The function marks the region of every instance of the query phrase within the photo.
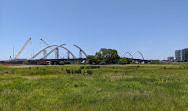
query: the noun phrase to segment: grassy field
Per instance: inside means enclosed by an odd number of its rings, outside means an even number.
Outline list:
[[[97,66],[77,65],[55,66],[31,66],[27,65],[13,66],[6,66],[0,65],[0,111],[13,110],[21,111],[22,110],[50,110],[54,111],[61,110],[106,110],[131,111],[129,110],[138,111],[184,111],[188,110],[188,64],[178,64],[156,65],[152,65],[148,64],[146,65],[115,65]]]

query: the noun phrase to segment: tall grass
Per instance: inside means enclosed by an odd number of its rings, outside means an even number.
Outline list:
[[[34,66],[22,67],[4,66],[0,66],[0,111],[9,110],[79,110],[142,110],[146,111],[155,110],[160,110],[164,111],[171,110],[180,110],[184,111],[188,109],[188,64],[170,64],[168,65],[121,65],[116,65],[100,66],[96,67],[90,66],[71,65],[67,66]]]

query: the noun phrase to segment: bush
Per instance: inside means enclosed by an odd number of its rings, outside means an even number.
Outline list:
[[[81,69],[78,69],[74,70],[74,73],[79,74],[81,74]]]
[[[99,66],[88,66],[85,68],[90,69],[96,69],[101,67]]]
[[[66,64],[62,61],[60,61],[60,65],[63,65]]]
[[[71,70],[70,69],[66,69],[66,73],[69,74],[71,74]]]
[[[24,61],[23,63],[24,65],[28,65],[30,63],[28,61]]]
[[[153,60],[152,59],[151,64],[159,64],[161,62],[158,60]]]
[[[81,66],[80,69],[84,69],[84,66]]]
[[[82,73],[81,69],[65,69],[66,73],[69,74],[81,74]],[[62,68],[62,70],[63,70],[63,69]]]
[[[100,62],[100,65],[106,65],[106,63],[107,62],[104,61]]]
[[[87,70],[87,74],[92,75],[93,72],[91,70]]]
[[[64,64],[71,64],[71,61],[67,60],[66,61],[65,59]]]

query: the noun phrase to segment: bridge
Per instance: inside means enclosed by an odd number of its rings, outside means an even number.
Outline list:
[[[79,57],[76,57],[70,50],[65,47],[66,44],[63,44],[59,45],[51,45],[44,48],[39,51],[28,60],[33,60],[38,56],[43,53],[43,57],[39,59],[47,59],[50,54],[51,56],[52,52],[55,52],[55,59],[64,59],[62,58],[58,58],[60,57],[59,52],[59,48],[61,48],[67,51],[67,59],[80,59],[84,58],[82,56],[83,53],[86,59],[87,55],[85,51],[77,45],[74,44],[73,46],[77,48],[79,51]],[[144,56],[143,55],[140,51],[137,51],[132,54],[129,52],[125,52],[120,56],[121,58],[126,56],[127,54],[131,56],[131,59],[134,59],[134,57],[137,53],[138,54],[143,58],[139,60],[144,60]],[[47,49],[50,49],[49,53],[48,51],[47,53]],[[73,58],[70,58],[70,54],[71,56]]]
[[[145,60],[143,54],[139,51],[137,51],[132,54],[129,52],[124,52],[120,57],[122,58],[126,56],[127,54],[131,56],[131,58],[130,58],[132,62],[139,63],[137,64],[143,63],[147,63],[151,61],[149,60]],[[141,59],[135,59],[134,57],[136,53],[137,55],[137,53],[143,58]]]
[[[30,64],[35,64],[42,61],[42,62],[46,61],[50,61],[50,62],[55,64],[56,63],[60,64],[58,63],[63,60],[68,60],[73,62],[78,61],[76,62],[81,62],[86,60],[87,55],[85,51],[77,45],[74,44],[73,46],[79,50],[79,54],[78,55],[80,56],[76,57],[73,53],[73,52],[69,50],[69,49],[64,46],[67,44],[54,45],[50,45],[47,43],[42,39],[40,40],[47,46],[36,53],[36,54],[31,57],[28,61],[32,63]],[[132,62],[139,63],[145,63],[148,61],[144,59],[144,57],[140,51],[137,51],[132,54],[129,52],[124,52],[120,57],[122,58],[126,56],[127,54],[131,56],[131,58],[130,58]],[[31,39],[30,37],[25,44],[19,52],[13,61],[13,62],[20,63],[26,60],[23,60],[17,59],[20,54],[27,45]],[[62,58],[59,52],[60,52],[60,48],[66,51],[67,53],[67,58]],[[54,59],[50,59],[49,57],[54,51],[55,53],[55,57]],[[143,58],[141,59],[136,59],[133,57],[137,54],[138,54]],[[39,55],[43,55],[42,57],[40,56],[39,58]],[[84,56],[84,57],[82,56],[83,54]]]
[[[67,59],[82,59],[82,57],[83,59],[82,54],[84,54],[86,59],[87,55],[84,50],[79,47],[80,46],[74,45],[72,46],[75,46],[78,50],[79,48],[79,57],[76,57],[70,50],[63,46],[67,44],[62,44],[60,45],[54,45],[48,46],[44,48],[31,57],[29,60],[35,60],[35,58],[39,56],[39,55],[43,53],[43,57],[39,59],[47,59],[49,56],[50,54],[51,56],[52,52],[55,52],[55,59],[64,59],[62,58],[58,58],[60,57],[59,52],[59,48],[61,48],[67,51]],[[49,53],[48,51],[47,53],[47,49],[50,49]],[[73,58],[70,58],[70,54],[71,56]]]
[[[73,52],[69,50],[69,49],[64,46],[67,44],[62,44],[58,45],[46,45],[48,46],[44,48],[39,51],[29,59],[30,64],[39,64],[39,62],[50,62],[52,64],[61,64],[59,63],[63,60],[68,60],[72,62],[79,62],[81,63],[82,61],[86,61],[86,59],[87,55],[85,51],[77,45],[74,44],[73,46],[77,48],[79,51],[79,57],[76,57],[73,53]],[[150,62],[147,60],[145,60],[143,54],[139,51],[137,51],[132,54],[129,52],[124,52],[120,57],[122,58],[127,56],[125,55],[129,55],[132,62],[138,63],[138,64]],[[66,52],[67,50],[67,58],[60,58],[59,50],[60,48],[65,50]],[[55,57],[54,59],[50,59],[48,58],[54,51],[55,53]],[[137,54],[139,54],[141,57],[141,59],[136,59],[133,57]],[[38,56],[42,54],[43,52],[43,57],[38,59],[36,59]],[[84,57],[84,59],[82,55],[86,56]],[[47,49],[49,49],[48,53],[47,50]],[[129,58],[128,56],[127,58]]]
[[[87,55],[85,51],[77,45],[74,44],[73,46],[77,48],[79,51],[79,57],[76,57],[70,50],[65,47],[66,44],[63,44],[59,45],[54,45],[48,46],[44,48],[37,53],[32,57],[29,60],[30,63],[33,64],[39,64],[39,62],[45,62],[50,61],[51,64],[60,64],[60,61],[65,60],[68,60],[72,62],[77,62],[81,63],[82,61],[86,61],[86,59]],[[131,61],[139,64],[144,63],[150,62],[147,60],[145,60],[143,54],[139,51],[137,51],[132,54],[129,52],[124,52],[120,57],[122,58],[127,56],[125,55],[130,55],[131,57],[130,56]],[[66,59],[64,58],[58,58],[60,57],[59,52],[59,48],[61,48],[67,51],[67,57]],[[48,56],[52,54],[54,51],[55,53],[55,59],[48,59]],[[140,55],[142,59],[136,59],[133,57],[137,54],[139,54]],[[39,59],[37,59],[35,58],[41,54],[43,53],[43,57]],[[47,53],[47,49],[50,49],[49,53],[48,51]],[[82,56],[83,54],[85,57],[84,59]],[[71,54],[71,58],[70,56]]]
[[[47,46],[39,51],[28,60],[31,61],[57,61],[55,62],[60,61],[64,60],[63,59],[75,61],[76,60],[80,61],[81,60],[86,60],[87,55],[85,51],[77,45],[74,44],[73,46],[79,50],[79,57],[76,57],[69,49],[64,46],[67,44],[54,45],[50,45],[45,41],[43,39],[39,39]],[[144,59],[144,57],[140,51],[137,51],[132,54],[129,52],[124,52],[120,57],[122,58],[126,56],[127,54],[131,56],[131,60],[134,62],[139,63],[144,63],[148,61]],[[14,49],[13,52],[13,56],[14,60],[10,59],[12,61],[19,63],[18,61],[26,61],[24,60],[17,59],[31,40],[31,39],[30,37],[18,53],[14,59],[14,57]],[[62,58],[59,52],[61,50],[59,50],[60,48],[66,51],[67,53],[67,58]],[[135,54],[140,54],[142,58],[143,59],[136,59],[134,58]],[[53,59],[49,59],[49,57],[54,51],[55,53],[55,58]],[[43,54],[43,56],[41,57],[38,56],[40,55]],[[86,56],[83,59],[82,55]],[[39,57],[39,59],[36,58]],[[10,57],[11,58],[11,55]]]

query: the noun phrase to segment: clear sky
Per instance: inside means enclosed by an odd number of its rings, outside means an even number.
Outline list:
[[[132,52],[138,51],[142,52],[146,59],[165,59],[169,56],[174,56],[174,51],[177,49],[188,48],[188,0],[0,0],[0,60],[9,59],[13,52],[13,45],[15,49],[15,54],[20,50],[30,36],[32,40],[20,56],[20,58],[29,58],[36,52],[45,47],[45,46],[40,40],[41,37],[50,45],[67,43],[66,47],[72,51],[77,57],[79,50],[71,45],[76,44],[82,48],[87,54],[94,54],[102,48],[110,48],[118,50],[119,54],[121,54],[125,51]],[[60,50],[62,54],[66,54],[66,51]],[[141,58],[138,54],[137,58]]]

